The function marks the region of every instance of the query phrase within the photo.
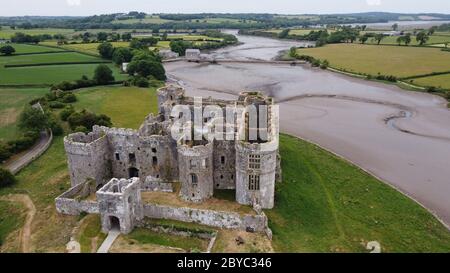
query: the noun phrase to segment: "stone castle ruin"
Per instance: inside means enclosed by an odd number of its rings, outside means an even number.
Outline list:
[[[275,182],[281,179],[280,158],[278,153],[279,137],[278,110],[271,99],[256,92],[243,92],[236,101],[219,100],[210,98],[203,100],[200,107],[196,106],[196,98],[186,97],[183,89],[175,85],[169,85],[158,90],[159,115],[149,115],[138,130],[111,128],[95,126],[90,134],[78,133],[72,134],[63,139],[67,155],[72,188],[56,199],[56,205],[59,212],[68,214],[97,213],[101,214],[103,231],[107,231],[116,226],[124,233],[128,233],[145,217],[151,217],[196,222],[208,225],[230,228],[252,229],[258,231],[267,230],[267,219],[261,209],[271,209],[274,205]],[[201,203],[206,201],[214,195],[214,191],[222,189],[235,190],[235,199],[238,204],[253,206],[258,215],[242,217],[232,213],[216,216],[221,212],[183,208],[178,209],[143,203],[141,199],[141,192],[173,192],[173,186],[177,181],[180,185],[179,197],[186,202]],[[202,112],[214,104],[225,117],[231,108],[233,115],[222,124],[216,125],[214,115],[200,118],[201,129],[195,129],[196,112]],[[200,132],[204,132],[206,127],[210,135],[222,130],[226,138],[194,137]],[[250,106],[267,111],[256,110],[257,122],[250,122]],[[188,109],[188,113],[174,111],[181,105]],[[261,131],[266,131],[266,137],[259,137]],[[174,129],[176,124],[182,124],[181,128]],[[177,129],[179,134],[174,136]]]

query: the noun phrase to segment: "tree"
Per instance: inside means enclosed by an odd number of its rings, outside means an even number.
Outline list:
[[[428,35],[425,31],[422,31],[418,33],[416,37],[416,41],[419,42],[419,45],[423,45],[429,40],[429,36]]]
[[[127,70],[130,75],[136,75],[136,74],[142,77],[147,77],[152,76],[159,80],[166,80],[165,70],[161,63],[159,62],[147,60],[139,60],[135,61],[132,61],[128,66]]]
[[[397,42],[400,47],[401,44],[404,40],[404,36],[399,36],[396,41],[397,41]]]
[[[17,181],[14,175],[9,171],[2,168],[0,168],[0,188],[3,188],[12,185]]]
[[[113,53],[112,58],[113,62],[118,65],[121,65],[122,63],[126,63],[130,62],[133,57],[133,54],[130,48],[129,48],[119,47],[121,48],[116,48]]]
[[[437,26],[435,26],[431,27],[428,31],[428,35],[430,35],[430,36],[434,34],[438,28]]]
[[[126,33],[122,34],[122,40],[127,42],[131,40],[132,38],[132,37],[131,33]]]
[[[11,45],[8,45],[0,47],[0,54],[7,55],[7,56],[11,55],[16,52],[14,48],[15,47],[9,46]]]
[[[99,45],[97,49],[98,49],[99,53],[100,54],[102,58],[109,59],[111,59],[113,54],[114,48],[112,44],[107,42],[103,42],[103,43]]]
[[[278,35],[278,38],[283,39],[288,37],[290,30],[291,29],[286,29],[282,30]]]
[[[377,44],[380,45],[381,41],[386,37],[381,33],[377,34],[374,36],[375,41],[377,41]]]
[[[295,47],[291,47],[289,52],[289,56],[293,58],[296,58],[297,56],[297,48]]]
[[[367,41],[369,37],[367,35],[363,35],[359,37],[360,42],[363,44],[365,44]]]
[[[397,31],[399,26],[396,22],[395,24],[392,25],[392,29],[395,31]]]
[[[97,33],[97,40],[101,42],[107,41],[108,37],[108,34],[104,32],[101,32]]]
[[[149,38],[144,38],[139,41],[143,44],[144,44],[145,47],[150,47],[154,46],[158,43],[158,39],[157,39],[153,37],[147,37]]]
[[[140,40],[136,39],[132,39],[130,43],[130,48],[135,49],[142,50],[140,49],[145,49],[145,46]]]
[[[19,128],[20,128],[25,131],[29,130],[38,132],[47,129],[49,125],[48,122],[48,118],[46,114],[42,112],[43,111],[39,108],[30,106],[27,106],[24,110],[19,117]]]
[[[404,41],[406,46],[408,46],[411,42],[412,41],[411,36],[410,34],[406,34],[404,37]]]
[[[113,75],[113,71],[106,65],[103,64],[99,65],[98,65],[94,73],[94,77],[93,79],[99,84],[106,84],[114,81],[115,79]]]

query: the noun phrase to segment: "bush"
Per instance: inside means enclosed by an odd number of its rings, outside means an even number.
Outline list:
[[[65,104],[61,102],[57,101],[50,101],[52,102],[48,102],[50,103],[48,104],[50,108],[57,109],[61,109],[65,107]]]
[[[149,82],[147,78],[139,76],[137,76],[133,78],[132,83],[135,86],[145,88],[145,87],[149,87]]]
[[[320,68],[323,69],[327,69],[329,66],[329,62],[326,60],[325,60],[321,63]]]
[[[61,120],[63,121],[67,121],[67,120],[71,114],[72,115],[75,111],[74,109],[71,105],[70,107],[66,107],[65,109],[61,111],[59,115]]]
[[[85,110],[81,110],[83,111],[72,113],[67,119],[68,122],[72,130],[73,130],[79,126],[83,126],[89,130],[92,130],[93,125],[106,126],[110,126],[112,125],[111,120],[108,116],[101,114],[102,115],[97,115],[94,113],[89,112]]]
[[[74,132],[77,132],[88,133],[89,131],[86,127],[82,126],[77,126],[74,130]]]
[[[66,103],[73,103],[77,101],[77,99],[74,93],[68,92],[66,93],[64,93],[62,97],[60,99],[61,102]]]
[[[14,48],[10,45],[8,45],[0,47],[0,54],[6,55],[7,56],[11,55],[16,52]]]
[[[2,188],[10,186],[16,183],[17,181],[14,175],[9,171],[2,168],[0,168],[0,188]]]
[[[0,142],[0,163],[8,159],[12,154],[10,151],[10,146],[5,143],[1,141]]]
[[[312,66],[315,67],[319,67],[321,64],[319,60],[314,59],[312,62]]]
[[[52,131],[53,135],[58,136],[63,134],[64,132],[64,131],[59,121],[58,122],[55,116],[50,117],[49,126]]]
[[[97,49],[98,49],[100,56],[105,59],[111,59],[114,51],[114,48],[112,44],[107,42],[103,42],[103,43],[99,45]]]
[[[438,91],[436,87],[432,86],[430,86],[426,88],[426,91],[429,93],[434,93]]]

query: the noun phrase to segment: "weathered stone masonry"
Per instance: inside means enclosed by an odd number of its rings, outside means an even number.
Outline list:
[[[230,124],[224,124],[224,129],[237,140],[212,140],[190,141],[185,135],[177,139],[172,138],[171,130],[175,120],[171,114],[175,104],[188,106],[192,115],[199,110],[195,105],[195,99],[184,96],[184,90],[177,86],[170,85],[158,90],[158,98],[159,112],[157,116],[149,115],[138,130],[94,126],[92,132],[88,134],[79,133],[71,134],[64,139],[65,150],[67,154],[72,188],[56,199],[56,205],[59,212],[69,214],[84,212],[101,214],[103,230],[107,231],[116,224],[126,234],[144,217],[150,217],[202,223],[214,226],[233,228],[249,228],[250,224],[254,230],[264,230],[260,225],[267,226],[267,218],[261,214],[248,220],[229,213],[222,217],[216,216],[213,211],[204,211],[185,208],[172,208],[147,204],[143,205],[140,196],[140,191],[173,191],[172,182],[181,182],[180,198],[190,202],[202,202],[213,196],[215,189],[236,189],[236,202],[258,208],[271,209],[274,205],[275,181],[281,179],[280,158],[278,152],[278,114],[273,105],[273,100],[256,92],[243,92],[236,101],[217,100],[210,98],[203,101],[202,112],[208,105],[218,105],[225,116],[230,107],[242,107],[243,111],[237,111],[232,122],[239,125],[228,131]],[[268,109],[266,116],[262,116],[262,112],[258,112],[259,122],[256,128],[251,126],[246,109],[249,106],[262,106]],[[249,136],[257,132],[259,128],[265,128],[268,133],[267,139],[250,140]],[[81,199],[96,192],[97,202]],[[203,121],[205,128],[214,120],[212,116]]]

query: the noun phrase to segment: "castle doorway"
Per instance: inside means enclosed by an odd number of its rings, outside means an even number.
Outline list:
[[[110,221],[110,230],[120,231],[120,221],[117,217],[113,216],[111,216],[109,217]]]
[[[139,177],[139,170],[136,168],[133,167],[129,168],[128,172],[129,174],[129,178]]]

